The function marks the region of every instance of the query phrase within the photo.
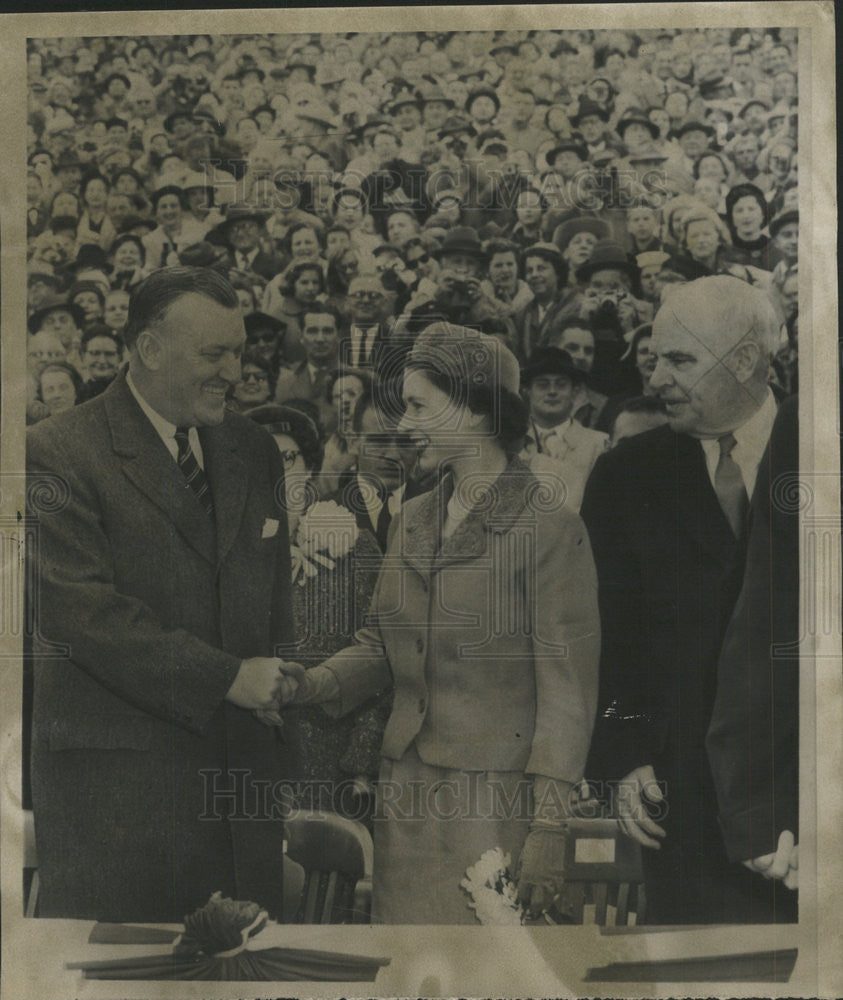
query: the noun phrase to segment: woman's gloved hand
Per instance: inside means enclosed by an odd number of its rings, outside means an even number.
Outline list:
[[[527,909],[531,918],[536,918],[549,908],[564,886],[566,858],[569,833],[568,823],[537,819],[532,822],[519,858],[517,870],[517,894],[519,902]]]

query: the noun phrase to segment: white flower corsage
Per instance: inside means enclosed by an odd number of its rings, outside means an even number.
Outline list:
[[[460,884],[471,898],[468,906],[474,910],[477,918],[482,925],[519,926],[524,923],[525,915],[523,907],[517,902],[517,887],[511,876],[509,869],[511,858],[510,853],[504,854],[501,848],[497,847],[484,852],[476,864],[468,868]]]
[[[332,501],[321,501],[313,505],[300,520],[291,546],[292,580],[303,586],[308,578],[317,575],[319,565],[333,570],[336,560],[348,554],[356,543],[359,531],[354,515],[347,509]]]

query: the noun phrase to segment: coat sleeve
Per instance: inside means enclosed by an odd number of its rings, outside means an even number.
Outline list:
[[[629,485],[619,471],[618,450],[599,457],[589,478],[580,512],[588,531],[597,570],[602,641],[598,710],[588,767],[588,778],[605,781],[619,780],[638,767],[654,763],[656,739],[647,709],[648,682],[644,647],[645,623],[642,569],[633,545],[622,500],[629,491]]]
[[[596,572],[587,533],[581,519],[571,512],[557,512],[539,515],[537,523],[535,573],[528,567],[526,599],[533,608],[533,642],[536,689],[536,724],[526,772],[575,783],[583,778],[594,722],[597,700],[600,639]]]
[[[197,733],[202,731],[234,681],[241,661],[182,629],[166,628],[151,608],[141,600],[117,589],[111,551],[114,543],[104,530],[101,504],[94,484],[65,453],[60,438],[30,434],[27,446],[29,518],[36,518],[39,553],[34,593],[30,593],[30,606],[36,598],[42,634],[67,645],[72,662],[127,704]],[[67,503],[49,513],[36,503],[40,488],[58,480],[66,487]]]

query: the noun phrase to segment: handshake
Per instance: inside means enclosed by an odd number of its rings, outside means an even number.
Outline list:
[[[328,668],[318,667],[308,671],[298,663],[288,662],[279,658],[255,657],[242,661],[239,671],[226,696],[228,701],[242,708],[255,711],[260,721],[270,725],[281,725],[280,710],[294,703],[299,704],[327,701],[339,696],[339,687],[333,674]]]

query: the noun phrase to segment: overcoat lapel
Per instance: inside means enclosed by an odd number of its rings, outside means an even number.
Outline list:
[[[121,372],[103,396],[114,450],[121,458],[124,473],[133,484],[140,491],[168,517],[188,544],[211,563],[216,563],[216,547],[214,526],[202,509],[182,473],[158,434],[139,406],[126,383],[125,372]]]

